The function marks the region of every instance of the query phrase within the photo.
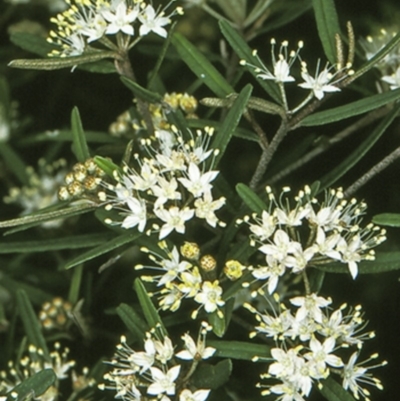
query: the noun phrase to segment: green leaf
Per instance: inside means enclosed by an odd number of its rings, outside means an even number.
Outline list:
[[[172,36],[172,42],[183,60],[198,78],[200,78],[217,96],[222,98],[234,92],[233,88],[209,61],[206,56],[202,54],[199,50],[179,33],[174,33]]]
[[[359,274],[374,274],[400,270],[400,252],[383,252],[377,254],[375,260],[371,261],[364,261],[360,262],[358,266],[358,270]],[[349,272],[347,265],[339,262],[334,263],[316,267],[322,271],[329,273],[343,273],[348,274]]]
[[[218,314],[216,310],[212,313],[208,314],[208,319],[209,323],[212,327],[214,334],[218,336],[218,337],[222,337],[225,333],[226,329],[226,325],[225,312],[221,318]]]
[[[143,311],[143,313],[148,324],[150,329],[159,326],[165,335],[167,335],[167,332],[159,315],[142,282],[138,277],[134,283],[134,287],[138,296],[139,301]]]
[[[337,60],[336,55],[335,34],[341,34],[338,17],[335,6],[334,0],[313,0],[313,4],[314,12],[318,30],[318,33],[323,46],[324,52],[331,64],[336,64]]]
[[[120,78],[122,82],[126,87],[132,91],[135,96],[148,102],[153,103],[159,103],[164,99],[161,95],[157,93],[144,88],[132,80],[126,77],[122,76]]]
[[[49,361],[50,357],[49,352],[47,348],[46,342],[43,336],[40,325],[37,318],[30,301],[25,291],[19,289],[16,294],[17,300],[18,311],[21,317],[24,326],[25,332],[28,338],[30,344],[31,344],[42,350],[45,358]]]
[[[107,58],[116,58],[117,56],[114,52],[108,51],[98,51],[100,52],[90,53],[85,55],[70,57],[65,57],[57,58],[53,57],[44,59],[19,59],[11,61],[8,65],[9,67],[23,69],[46,70],[55,70],[64,68],[73,67],[77,66],[81,64],[91,63]]]
[[[389,113],[373,131],[361,144],[358,148],[357,148],[343,161],[336,167],[320,179],[321,184],[320,191],[330,186],[334,183],[362,159],[365,155],[383,134],[389,126],[398,115],[400,111],[400,103]]]
[[[375,224],[383,226],[396,227],[400,227],[400,214],[396,213],[384,213],[376,215],[372,218],[372,222]]]
[[[46,252],[67,249],[77,249],[94,246],[108,242],[113,235],[109,233],[102,233],[100,234],[91,234],[77,235],[58,238],[48,238],[40,240],[22,241],[4,241],[0,243],[0,254],[17,253]]]
[[[94,156],[94,161],[98,167],[106,173],[109,177],[114,178],[114,172],[117,171],[121,171],[121,168],[112,162],[110,159],[99,156]]]
[[[263,200],[252,190],[246,185],[242,183],[240,183],[236,185],[236,190],[239,195],[244,202],[250,209],[252,212],[256,212],[257,214],[261,214],[263,210],[267,210],[267,206]]]
[[[31,33],[23,32],[15,32],[10,35],[10,39],[12,43],[29,52],[34,53],[43,57],[45,57],[53,50],[58,47],[49,43],[43,36],[33,35]]]
[[[83,265],[79,265],[73,272],[69,290],[68,297],[68,301],[73,305],[77,305],[77,304],[79,300],[79,295],[81,291],[82,279],[83,269]]]
[[[0,154],[5,163],[10,171],[17,177],[21,184],[26,186],[29,185],[29,178],[26,171],[26,166],[24,162],[14,150],[11,146],[10,146],[5,142],[0,142]]]
[[[78,69],[93,73],[108,74],[115,73],[117,72],[115,66],[111,61],[105,60],[101,60],[99,61],[91,62],[86,64],[82,64],[77,67]]]
[[[270,347],[265,344],[255,344],[251,342],[235,341],[231,341],[211,340],[207,342],[207,346],[216,348],[216,353],[213,355],[216,357],[229,358],[241,360],[246,360],[251,361],[256,357],[265,359],[271,357],[270,352]]]
[[[329,377],[327,379],[320,381],[321,386],[317,386],[321,394],[329,401],[355,401],[352,395],[345,390],[344,390],[342,386],[333,379]]]
[[[215,165],[217,165],[224,153],[232,137],[235,130],[239,123],[243,113],[246,109],[247,102],[250,97],[252,89],[252,85],[248,84],[242,90],[230,109],[220,129],[216,134],[212,143],[212,149],[218,149],[219,151],[214,160]]]
[[[89,212],[97,208],[97,205],[93,204],[79,204],[81,205],[72,206],[59,210],[54,210],[43,212],[38,212],[34,214],[29,215],[14,219],[4,221],[0,222],[0,228],[14,227],[21,226],[26,226],[29,228],[42,224],[44,222],[53,220],[61,218],[65,218],[70,217]]]
[[[130,332],[136,337],[140,339],[145,339],[145,334],[148,329],[147,324],[143,320],[132,307],[126,304],[122,303],[116,309],[118,315],[124,323]]]
[[[232,21],[237,25],[242,26],[244,21],[246,17],[246,0],[214,0],[223,11],[224,15],[225,15]]]
[[[243,38],[227,21],[222,20],[218,22],[222,33],[228,42],[239,57],[241,59],[243,59],[256,65],[257,61],[253,55],[253,50],[251,49]],[[258,74],[254,68],[249,67],[245,67],[256,79],[259,84],[276,102],[281,103],[281,96],[278,87],[274,83],[267,81],[260,80],[257,76]]]
[[[214,365],[211,365],[206,363],[202,363],[197,369],[191,379],[194,386],[198,388],[205,388],[213,390],[217,389],[228,381],[232,371],[232,363],[230,359],[226,359]]]
[[[86,161],[86,160],[90,158],[90,153],[87,144],[85,135],[80,117],[79,111],[77,107],[74,107],[71,114],[71,127],[73,138],[73,150],[76,157],[78,161],[82,163]]]
[[[134,241],[142,235],[141,233],[137,232],[129,232],[129,233],[121,235],[106,242],[104,242],[98,246],[82,254],[70,261],[65,265],[65,269],[69,269],[73,267],[102,255],[120,247],[124,245]]]
[[[362,114],[378,108],[390,103],[394,102],[400,98],[400,89],[374,95],[367,98],[343,105],[338,107],[313,114],[307,117],[301,122],[300,126],[318,126],[338,121],[344,120],[344,119]]]
[[[36,398],[40,399],[40,396],[46,392],[49,387],[53,385],[56,381],[57,377],[53,369],[45,369],[38,372],[24,380],[24,381],[15,387],[7,398],[7,401],[23,401],[23,400]],[[13,394],[17,394],[16,398]]]
[[[39,133],[35,135],[31,135],[18,141],[18,144],[23,145],[28,145],[32,143],[53,141],[56,142],[71,142],[73,139],[72,130],[55,130],[53,131],[47,131]],[[98,131],[85,131],[85,136],[88,143],[92,142],[95,143],[114,143],[118,141],[116,138],[107,133]]]

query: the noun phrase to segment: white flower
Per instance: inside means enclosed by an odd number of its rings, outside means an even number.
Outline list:
[[[252,270],[252,275],[258,280],[268,280],[268,293],[271,294],[275,291],[280,277],[285,273],[286,269],[285,264],[279,261],[272,256],[267,254],[266,258],[267,266],[260,266]]]
[[[358,274],[358,267],[357,263],[361,261],[361,257],[360,253],[363,249],[363,243],[359,235],[354,235],[348,242],[343,238],[340,239],[337,246],[337,250],[341,253],[341,260],[346,263],[348,263],[348,267],[351,275],[354,280]]]
[[[309,214],[309,210],[307,208],[297,207],[292,210],[286,210],[279,208],[275,209],[274,214],[276,216],[278,224],[286,225],[290,227],[296,226],[300,226],[302,224],[302,220]]]
[[[144,347],[145,351],[135,352],[130,356],[130,360],[135,364],[141,367],[140,374],[146,371],[152,367],[155,361],[155,357],[156,351],[155,344],[149,333],[147,333],[147,337],[144,343]]]
[[[305,89],[310,89],[318,100],[321,100],[324,96],[324,92],[337,92],[341,89],[330,83],[334,78],[334,74],[330,73],[328,66],[326,66],[319,74],[319,61],[318,63],[315,77],[312,77],[308,72],[304,65],[301,75],[305,82],[297,85]]]
[[[159,176],[157,171],[148,163],[144,163],[141,167],[140,175],[135,173],[129,175],[129,179],[134,183],[134,187],[136,190],[145,191],[149,189],[149,188],[153,188],[156,184]]]
[[[142,24],[139,30],[140,36],[144,36],[151,32],[153,32],[162,37],[167,38],[167,31],[162,26],[168,25],[171,21],[169,17],[165,17],[163,11],[157,16],[155,9],[149,4],[144,10],[144,11],[140,16],[139,14],[139,19]]]
[[[125,218],[122,223],[122,227],[127,229],[132,228],[138,226],[139,232],[143,232],[145,228],[147,220],[146,213],[146,204],[144,200],[140,200],[133,197],[129,197],[126,202],[130,210]]]
[[[299,308],[296,314],[296,320],[300,321],[308,317],[313,318],[316,322],[321,323],[323,320],[323,315],[321,309],[326,307],[331,304],[332,300],[319,297],[315,293],[302,297],[296,297],[289,300],[294,305],[299,307]]]
[[[189,390],[187,389],[183,389],[179,395],[179,401],[205,401],[207,398],[210,392],[210,390],[206,390],[204,389],[198,390],[193,393]]]
[[[161,228],[159,235],[159,239],[163,239],[167,236],[174,230],[182,234],[185,232],[185,222],[189,220],[193,217],[194,213],[194,209],[185,208],[181,210],[178,207],[174,206],[167,210],[163,208],[155,209],[154,212],[159,219],[165,222]]]
[[[179,253],[175,245],[172,250],[169,254],[170,260],[164,259],[160,262],[162,269],[167,272],[162,276],[158,282],[157,286],[164,285],[171,282],[177,278],[180,273],[182,273],[190,268],[190,263],[186,261],[179,261]]]
[[[386,75],[381,78],[381,80],[389,84],[391,90],[394,90],[400,88],[400,65],[392,75]]]
[[[114,10],[104,10],[102,14],[105,20],[107,20],[109,23],[106,30],[106,34],[115,34],[120,31],[128,35],[133,36],[134,32],[133,26],[131,25],[137,18],[139,14],[139,8],[137,4],[134,8],[129,9],[126,4],[125,0],[120,0]]]
[[[310,341],[309,346],[311,351],[305,355],[305,358],[309,360],[311,364],[311,368],[312,376],[317,379],[324,378],[328,376],[329,372],[325,366],[328,365],[338,368],[344,366],[341,358],[333,354],[332,353],[335,347],[335,339],[332,337],[327,338],[323,343],[319,342],[315,337],[312,337]]]
[[[279,378],[282,377],[286,378],[294,375],[296,371],[297,360],[301,358],[298,355],[298,351],[294,349],[290,349],[286,352],[280,348],[271,348],[271,354],[276,362],[269,365],[268,373]]]
[[[278,229],[275,233],[273,239],[273,244],[265,244],[258,249],[265,254],[270,255],[277,260],[283,262],[289,253],[295,252],[297,242],[291,241],[287,233],[283,229]]]
[[[315,253],[314,247],[310,247],[304,250],[303,251],[302,247],[300,243],[293,243],[294,249],[292,252],[292,255],[287,257],[285,261],[286,266],[292,268],[294,273],[298,273],[306,268],[308,263],[313,257]]]
[[[187,174],[187,178],[179,178],[179,180],[189,192],[193,194],[196,199],[206,192],[211,191],[212,187],[211,182],[215,179],[219,172],[217,171],[209,171],[205,173],[201,174],[199,167],[194,163],[190,163],[188,169]]]
[[[155,203],[155,207],[158,208],[169,200],[181,200],[181,193],[175,190],[178,188],[178,184],[175,178],[168,180],[161,176],[157,176],[157,185],[153,185],[151,188],[152,194],[158,198]]]
[[[175,395],[175,381],[179,375],[181,366],[177,365],[170,369],[165,373],[159,369],[155,367],[151,367],[150,370],[152,377],[153,383],[149,386],[147,390],[147,394],[160,396],[162,393],[166,393],[168,395]]]
[[[215,353],[216,349],[212,347],[205,347],[205,341],[206,329],[201,329],[196,345],[193,339],[189,334],[185,333],[182,337],[186,349],[181,351],[176,354],[176,357],[186,360],[195,360],[197,361],[209,358]]]
[[[252,216],[256,221],[257,224],[250,224],[249,227],[251,232],[258,237],[257,240],[263,241],[267,239],[274,233],[276,226],[276,217],[272,214],[269,213],[264,209],[261,216],[261,220],[255,215]]]
[[[199,303],[203,305],[207,313],[211,313],[217,310],[221,306],[225,304],[221,297],[222,293],[222,289],[219,285],[218,279],[212,283],[208,281],[203,282],[202,287],[200,292],[196,294],[194,300]]]
[[[275,394],[282,395],[276,400],[283,401],[305,401],[303,397],[299,392],[299,389],[297,385],[288,381],[284,381],[282,384],[278,384],[273,386],[270,388],[270,392]]]
[[[206,191],[202,198],[196,199],[194,203],[196,217],[200,218],[205,219],[210,226],[215,227],[219,220],[213,211],[220,209],[225,203],[225,198],[222,197],[214,201],[212,197],[211,191]]]

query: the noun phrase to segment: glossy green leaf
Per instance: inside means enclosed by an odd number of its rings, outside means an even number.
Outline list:
[[[157,93],[144,88],[132,80],[126,77],[122,76],[120,78],[122,82],[126,87],[132,91],[135,96],[151,103],[159,103],[164,99],[161,95]]]
[[[240,360],[246,360],[251,361],[256,357],[265,359],[271,357],[270,352],[270,347],[265,344],[256,344],[251,342],[235,341],[209,340],[211,341],[207,341],[207,346],[216,348],[215,357],[219,357],[235,359]]]
[[[225,313],[223,316],[219,316],[219,315],[216,310],[215,312],[208,314],[208,320],[210,324],[212,327],[214,334],[219,337],[223,337],[224,334],[226,330],[226,328]]]
[[[400,252],[383,252],[381,253],[377,253],[375,260],[371,261],[363,261],[358,264],[358,274],[372,274],[388,272],[398,270],[400,270]],[[322,266],[318,266],[319,270],[329,273],[343,273],[348,274],[349,272],[347,264],[336,262]]]
[[[223,155],[239,123],[243,113],[246,109],[247,102],[251,94],[252,86],[248,83],[242,90],[230,109],[219,131],[215,134],[212,144],[212,149],[218,149],[219,152],[216,156],[214,160],[215,165],[218,165],[219,161]]]
[[[46,342],[43,336],[40,325],[37,318],[30,301],[25,291],[19,289],[16,294],[18,311],[21,317],[24,327],[25,332],[28,338],[29,343],[43,350],[44,357],[48,360],[50,359],[49,353]]]
[[[137,278],[134,283],[134,287],[138,297],[143,313],[148,324],[150,329],[159,326],[162,330],[165,336],[167,332],[159,315],[150,297],[149,296],[147,291],[141,280]]]
[[[348,392],[338,383],[332,378],[328,377],[327,379],[320,381],[321,386],[317,386],[320,392],[328,401],[355,401],[354,397]]]
[[[49,387],[53,385],[56,381],[57,377],[53,369],[45,369],[38,372],[33,375],[33,376],[26,378],[23,382],[16,386],[7,398],[7,401],[22,401],[28,399],[35,398],[40,399],[40,396],[46,392]],[[16,397],[13,395],[16,394]]]
[[[247,206],[249,207],[251,211],[256,213],[261,214],[263,210],[267,210],[267,206],[263,200],[252,190],[246,185],[242,183],[240,183],[236,185],[236,190],[239,195]]]
[[[225,359],[214,365],[203,363],[198,367],[195,373],[192,377],[191,380],[194,386],[198,388],[205,388],[213,390],[217,389],[228,381],[232,371],[232,363],[230,359]]]
[[[90,153],[87,144],[86,139],[81,120],[78,108],[74,107],[71,114],[71,127],[73,138],[73,150],[76,157],[78,161],[82,163],[86,161],[86,160],[90,158]]]
[[[83,270],[83,265],[81,265],[76,268],[73,271],[69,290],[68,297],[68,301],[73,305],[77,305],[77,304],[79,300],[79,295],[81,291],[82,280]]]
[[[107,241],[104,242],[98,246],[82,254],[70,261],[65,265],[65,269],[69,269],[80,264],[93,259],[97,257],[105,254],[122,246],[135,241],[139,237],[143,234],[136,232],[129,232]]]
[[[398,213],[384,213],[376,215],[375,215],[372,220],[373,223],[379,225],[383,226],[396,227],[400,227],[400,214]]]
[[[313,4],[314,12],[318,30],[318,33],[323,46],[324,52],[331,64],[337,64],[336,54],[335,35],[341,33],[334,0],[313,0]]]
[[[15,253],[20,253],[43,252],[67,249],[77,249],[95,246],[101,244],[107,243],[113,235],[109,233],[102,233],[100,234],[91,234],[77,235],[58,238],[48,238],[40,240],[20,241],[4,241],[0,243],[0,254]]]
[[[43,57],[45,57],[53,50],[57,48],[57,47],[48,42],[45,37],[36,35],[32,35],[31,33],[23,32],[14,32],[10,35],[10,39],[12,43],[29,52],[34,53]]]
[[[333,169],[319,180],[321,183],[320,191],[330,186],[334,183],[361,160],[383,134],[400,112],[400,105],[397,105],[381,122],[372,132],[345,160],[340,163]]]
[[[9,170],[16,176],[22,185],[29,185],[29,178],[26,171],[26,166],[24,162],[20,157],[8,143],[0,141],[0,153],[1,157]]]
[[[221,31],[224,36],[233,49],[239,57],[239,58],[256,65],[257,61],[253,55],[253,51],[248,45],[241,35],[226,21],[221,20],[219,23]],[[262,80],[257,77],[258,73],[256,72],[254,68],[248,67],[244,67],[255,77],[259,84],[277,103],[281,103],[281,96],[278,87],[272,82]]]
[[[214,92],[217,96],[222,98],[230,94],[235,92],[232,87],[215,67],[209,62],[208,58],[199,51],[196,46],[191,43],[179,33],[174,33],[172,36],[172,42],[182,59],[197,77]]]
[[[140,339],[145,338],[145,334],[148,329],[148,327],[146,323],[138,314],[132,307],[126,304],[122,303],[116,309],[118,315],[124,323],[130,332],[136,337]]]
[[[21,226],[29,226],[29,228],[39,225],[47,221],[50,221],[61,218],[65,218],[74,216],[92,211],[97,208],[97,205],[87,203],[89,204],[82,204],[65,208],[64,209],[47,211],[48,212],[40,212],[33,214],[14,219],[4,221],[0,222],[0,228],[14,227]]]
[[[80,64],[93,63],[100,60],[107,58],[116,58],[117,55],[113,52],[109,51],[101,51],[97,52],[91,53],[84,55],[71,57],[67,57],[55,58],[55,57],[43,59],[19,59],[11,61],[8,65],[9,67],[23,69],[46,70],[54,70],[78,66]]]
[[[400,88],[395,90],[374,95],[367,98],[343,105],[338,107],[313,114],[304,119],[301,123],[302,126],[318,126],[342,120],[368,112],[390,103],[394,102],[400,98]]]

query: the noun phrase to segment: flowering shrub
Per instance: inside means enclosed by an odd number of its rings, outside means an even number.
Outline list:
[[[378,139],[392,130],[400,109],[400,33],[391,28],[364,38],[338,14],[334,0],[265,1],[209,0],[110,0],[22,1],[8,0],[0,5],[0,29],[10,35],[0,59],[11,59],[0,66],[0,175],[3,191],[0,292],[1,365],[0,400],[88,400],[161,401],[250,400],[302,401],[322,398],[331,401],[395,399],[383,366],[396,364],[395,351],[386,358],[369,349],[384,349],[384,341],[375,341],[374,318],[344,287],[365,283],[369,296],[382,308],[383,285],[361,277],[400,269],[400,259],[394,230],[385,228],[400,226],[398,213],[371,214],[366,207],[370,197],[374,213],[378,191],[370,183],[400,156],[400,147],[381,157]],[[317,45],[312,31],[297,32],[295,21],[316,25],[322,48]],[[393,195],[384,200],[389,209],[398,198]],[[397,141],[396,135],[385,136],[387,145]],[[24,95],[32,108],[32,116],[24,104]],[[29,89],[39,81],[40,92]],[[50,82],[45,92],[42,78]],[[341,141],[347,146],[332,148]],[[28,50],[40,58],[28,57]]]

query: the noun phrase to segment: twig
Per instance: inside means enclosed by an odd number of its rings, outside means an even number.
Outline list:
[[[374,166],[366,173],[346,189],[344,193],[344,197],[346,198],[350,197],[369,181],[385,169],[397,159],[400,157],[400,146]]]
[[[381,108],[370,113],[365,116],[353,124],[338,133],[331,138],[321,144],[302,157],[291,164],[268,180],[268,184],[273,184],[309,162],[332,147],[334,144],[338,143],[364,127],[368,125],[387,114],[388,108]]]

